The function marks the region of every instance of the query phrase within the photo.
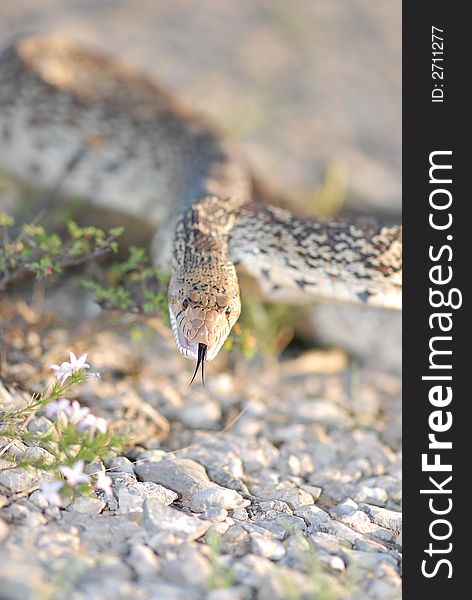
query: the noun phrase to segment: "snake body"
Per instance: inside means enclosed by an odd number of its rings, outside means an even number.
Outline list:
[[[266,297],[300,303],[322,298],[397,308],[401,307],[401,227],[336,219],[323,221],[297,216],[288,210],[254,202],[249,171],[235,149],[201,119],[184,110],[149,79],[110,58],[83,49],[61,39],[48,37],[27,37],[6,49],[0,56],[0,169],[22,179],[47,188],[61,187],[62,192],[84,196],[96,203],[147,219],[160,230],[153,246],[162,252],[162,232],[172,232],[170,258],[169,312],[177,347],[184,356],[201,361],[214,359],[240,314],[241,304],[236,265],[255,277]]]

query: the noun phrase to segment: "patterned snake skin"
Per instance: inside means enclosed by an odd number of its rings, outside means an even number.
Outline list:
[[[215,357],[240,314],[241,306],[236,265],[254,277],[268,298],[299,303],[313,302],[317,298],[401,308],[401,227],[383,225],[375,221],[317,220],[297,216],[285,209],[253,202],[250,175],[238,154],[207,123],[180,108],[177,103],[144,76],[107,57],[90,52],[59,38],[27,37],[0,53],[0,169],[34,185],[52,188],[59,183],[63,192],[86,197],[92,202],[147,219],[159,230],[153,247],[163,256],[163,240],[171,231],[169,309],[176,344],[182,354],[201,363]]]

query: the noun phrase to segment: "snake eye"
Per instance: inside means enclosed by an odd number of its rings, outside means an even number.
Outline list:
[[[185,310],[189,305],[189,300],[190,299],[186,298],[182,301],[182,306]]]
[[[228,318],[231,313],[231,308],[232,307],[228,306],[225,311],[226,316],[227,316]]]

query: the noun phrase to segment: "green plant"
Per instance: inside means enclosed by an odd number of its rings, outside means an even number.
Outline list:
[[[209,589],[231,587],[235,581],[235,574],[233,569],[225,569],[221,567],[219,559],[221,555],[221,540],[219,535],[214,532],[209,532],[206,537],[206,539],[209,549],[209,559],[212,571],[208,580],[207,585]]]
[[[40,469],[50,475],[41,484],[41,494],[49,504],[61,506],[65,498],[69,498],[78,493],[90,493],[93,487],[110,493],[111,480],[102,472],[96,473],[94,479],[83,471],[85,461],[89,462],[103,460],[124,447],[127,439],[122,435],[116,435],[109,427],[105,419],[94,416],[87,407],[82,407],[78,401],[65,398],[65,394],[69,395],[74,387],[83,383],[88,379],[97,375],[87,373],[86,353],[78,358],[70,352],[70,360],[50,367],[55,371],[56,378],[51,387],[37,394],[33,394],[21,408],[0,410],[0,437],[7,441],[0,450],[0,455],[4,454],[13,466]],[[29,421],[40,412],[44,412],[50,420],[50,424],[47,428],[34,429],[28,428]],[[41,450],[38,452],[27,452],[32,448]],[[19,450],[14,446],[21,441]]]
[[[19,230],[15,230],[15,221],[13,217],[5,213],[0,213],[0,291],[4,290],[11,282],[25,275],[33,275],[38,279],[47,279],[61,275],[65,268],[79,265],[104,254],[112,252],[116,253],[118,249],[117,239],[123,232],[123,228],[112,228],[106,233],[97,227],[80,227],[75,221],[69,220],[67,224],[67,234],[63,239],[56,233],[49,233],[43,226],[33,223],[27,223],[22,225]]]
[[[239,323],[234,327],[231,335],[225,344],[225,349],[230,350],[237,349],[241,351],[246,359],[252,359],[257,353],[266,356],[274,356],[280,353],[290,343],[294,335],[294,326],[300,318],[300,312],[294,311],[292,307],[281,303],[275,304],[263,302],[259,299],[248,296],[244,298],[243,309]]]
[[[125,261],[112,265],[105,275],[104,281],[87,279],[82,282],[84,286],[94,292],[98,303],[105,309],[137,313],[148,315],[158,314],[167,319],[167,293],[168,275],[150,264],[149,257],[143,248],[131,246],[129,250],[129,256]]]

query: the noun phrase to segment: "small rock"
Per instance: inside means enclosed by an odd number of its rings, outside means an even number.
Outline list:
[[[291,515],[281,515],[274,519],[256,520],[259,525],[270,532],[280,540],[284,539],[290,533],[297,531],[305,532],[307,528],[305,521],[299,517]]]
[[[35,417],[30,420],[27,427],[28,431],[32,433],[44,433],[52,427],[53,422],[49,419],[44,416]]]
[[[211,507],[223,508],[229,510],[237,508],[243,508],[250,505],[250,501],[245,499],[237,492],[228,488],[216,487],[199,491],[193,494],[188,501],[188,506],[192,512],[202,512]]]
[[[188,501],[193,494],[197,492],[212,486],[204,467],[198,463],[192,460],[173,457],[166,457],[160,460],[138,463],[136,466],[136,472],[139,478],[143,481],[151,481],[175,492],[184,500]]]
[[[81,546],[81,540],[77,528],[70,528],[67,532],[59,529],[43,527],[36,533],[35,548],[35,558],[46,567],[46,572],[50,569],[54,569],[63,564],[74,555],[79,553]]]
[[[206,588],[208,580],[211,574],[212,568],[208,559],[204,557],[199,549],[190,546],[186,546],[179,552],[175,558],[166,560],[162,562],[161,571],[162,576],[171,582],[186,585],[193,588]]]
[[[257,589],[261,588],[268,579],[276,574],[274,572],[275,567],[274,563],[265,557],[252,554],[246,554],[234,564],[234,569],[236,580],[236,582]]]
[[[12,519],[20,521],[24,519],[30,515],[30,510],[21,502],[15,502],[6,508],[5,513],[9,515]]]
[[[336,571],[340,571],[341,572],[345,570],[345,564],[341,557],[337,556],[333,556],[329,558],[328,565],[330,568]]]
[[[177,419],[184,424],[193,429],[213,429],[218,426],[222,416],[220,403],[209,400],[201,403],[190,403],[179,410],[175,417]]]
[[[127,458],[123,456],[118,456],[104,462],[108,470],[107,474],[111,476],[118,473],[126,473],[130,475],[135,475],[135,471],[133,463]]]
[[[85,513],[88,514],[99,514],[106,507],[106,502],[96,497],[90,496],[78,496],[68,505],[67,510],[71,512]]]
[[[123,514],[134,512],[142,512],[145,500],[149,498],[155,499],[163,504],[168,505],[172,504],[178,497],[176,493],[162,486],[150,481],[143,482],[131,481],[121,478],[115,478],[113,486],[118,502],[118,511]]]
[[[388,553],[382,552],[383,553],[373,552],[364,552],[355,550],[351,553],[349,563],[354,567],[354,571],[366,571],[370,572],[373,571],[380,566],[387,564],[398,570],[398,563],[397,559]]]
[[[209,388],[210,392],[215,394],[221,397],[225,398],[229,395],[234,391],[234,378],[228,373],[221,373],[213,375],[209,382]]]
[[[245,530],[243,526],[237,524],[232,526],[231,526],[225,534],[220,537],[220,551],[225,554],[230,554],[234,556],[243,556],[249,552],[251,543],[250,534]]]
[[[189,541],[197,539],[206,533],[211,524],[208,522],[186,514],[173,508],[164,505],[154,498],[146,498],[144,505],[144,516],[143,523],[149,535],[165,532],[173,534],[178,537]]]
[[[339,540],[340,543],[348,543],[354,545],[361,534],[360,534],[347,525],[343,523],[339,522],[335,520],[331,520],[323,525],[323,531],[330,534]]]
[[[311,505],[309,506],[304,506],[300,508],[295,511],[295,515],[302,518],[305,521],[312,531],[319,531],[323,524],[331,520],[327,512],[315,505]]]
[[[43,509],[47,509],[49,505],[48,501],[42,497],[40,492],[39,490],[35,490],[35,491],[31,493],[29,497],[29,501],[35,506],[38,508]]]
[[[228,516],[228,511],[223,508],[214,507],[210,506],[201,514],[201,518],[205,520],[210,521],[213,523],[222,522],[226,520]]]
[[[232,511],[232,518],[238,521],[246,521],[250,518],[249,517],[247,510],[244,508],[237,508]]]
[[[388,494],[386,490],[380,487],[377,487],[362,485],[358,490],[355,495],[356,502],[363,503],[373,504],[379,506],[385,506],[388,500]]]
[[[402,529],[402,513],[367,504],[359,504],[359,509],[366,513],[372,522],[380,526],[395,532],[400,532]]]
[[[342,539],[332,534],[323,532],[320,532],[311,537],[311,542],[317,550],[319,550],[323,553],[327,553],[331,555],[338,555],[344,558],[345,553],[351,550],[352,544],[348,541]]]
[[[184,506],[189,506],[192,512],[203,512],[210,507],[215,507],[229,509],[248,506],[251,501],[245,500],[237,491],[222,487],[210,481],[205,469],[202,465],[193,460],[174,457],[166,457],[160,460],[138,464],[135,469],[140,479],[157,483],[179,494]]]
[[[335,426],[342,422],[344,418],[344,412],[333,402],[329,400],[319,399],[314,400],[303,400],[295,404],[293,408],[296,418],[308,422],[322,423],[331,426]]]
[[[356,541],[354,545],[354,549],[366,552],[386,552],[387,549],[383,543],[369,539],[359,537]]]
[[[34,529],[38,527],[47,523],[47,519],[42,513],[38,512],[30,512],[26,518],[25,517],[24,525],[30,529]]]
[[[341,519],[344,517],[349,517],[353,515],[358,509],[358,505],[352,499],[348,498],[336,506],[331,509],[330,512],[331,516],[337,519]]]
[[[156,575],[159,570],[160,563],[158,558],[151,548],[143,544],[132,544],[130,550],[128,561],[139,577],[152,577]]]
[[[265,488],[261,490],[257,490],[257,495],[261,496],[262,498],[284,502],[293,510],[294,510],[302,506],[312,505],[315,503],[312,495],[303,489],[294,487],[286,487],[281,489],[269,489]]]
[[[323,491],[321,487],[307,484],[305,484],[301,486],[301,488],[312,496],[314,500],[315,501],[319,499]]]
[[[354,530],[360,533],[372,533],[378,529],[371,522],[365,513],[358,509],[358,505],[351,499],[349,498],[330,510],[331,516],[350,527]]]
[[[60,517],[59,525],[67,531],[80,531],[80,542],[83,546],[93,548],[94,552],[110,553],[116,550],[124,554],[130,539],[134,541],[142,541],[144,533],[135,520],[128,515],[112,515],[105,512],[101,514],[89,514],[66,511],[60,511]],[[137,540],[138,537],[142,539]]]
[[[46,472],[31,468],[26,469],[12,466],[12,462],[0,459],[0,484],[13,493],[17,493],[26,491],[38,484],[41,479],[51,477]]]
[[[101,471],[105,471],[105,467],[103,463],[99,461],[95,462],[91,462],[86,464],[84,468],[85,473],[90,475],[94,475]]]
[[[251,535],[251,550],[253,553],[276,561],[281,559],[285,555],[286,551],[284,545],[280,542],[268,536],[263,535],[254,531]]]
[[[23,460],[32,463],[36,462],[37,463],[43,462],[43,464],[49,465],[54,463],[55,459],[53,455],[45,449],[38,446],[30,446],[32,447],[27,447],[21,452],[16,455]]]

